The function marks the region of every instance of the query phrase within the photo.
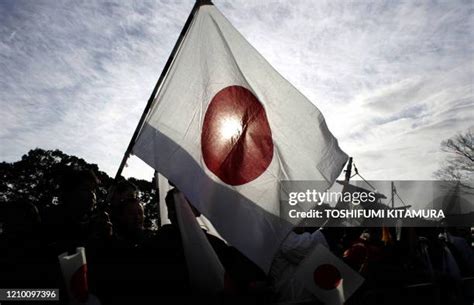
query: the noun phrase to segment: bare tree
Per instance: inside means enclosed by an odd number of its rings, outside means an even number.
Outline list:
[[[441,142],[441,150],[449,154],[448,155],[441,168],[434,173],[434,176],[442,180],[453,181],[459,181],[461,185],[470,189],[474,189],[474,128],[472,127],[464,133],[461,133]]]

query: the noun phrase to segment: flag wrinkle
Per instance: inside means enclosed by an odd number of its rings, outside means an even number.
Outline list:
[[[155,115],[156,109],[160,103],[160,99],[159,97],[163,95],[162,92],[168,88],[166,85],[166,80],[170,78],[176,71],[176,69],[174,69],[176,61],[177,61],[187,40],[189,34],[193,26],[197,19],[196,17],[199,11],[197,11],[191,21],[191,23],[185,34],[181,44],[179,45],[174,58],[173,58],[169,68],[166,72],[164,76],[163,81],[157,90],[150,108],[144,122],[148,122],[151,117]],[[139,131],[140,135],[144,125],[144,124],[141,125]],[[138,140],[138,136],[135,142],[135,144]]]
[[[247,43],[247,47],[253,52],[254,52],[257,58],[266,65],[266,68],[272,70],[273,73],[281,79],[277,81],[286,83],[290,88],[286,89],[288,93],[296,94],[303,98],[298,101],[303,102],[311,105],[315,112],[318,113],[318,121],[324,120],[323,116],[317,107],[305,96],[290,82],[284,77],[271,65],[268,62],[258,51],[253,45]],[[215,15],[216,14],[218,18],[222,18],[223,22],[227,23],[228,26],[234,30],[234,34],[239,37],[240,40],[246,41],[245,37],[241,33],[235,29],[228,19],[214,6],[214,11],[210,10],[207,13],[211,18],[218,29],[222,34],[222,30],[221,30]],[[225,41],[227,47],[230,48],[230,47],[227,41]],[[258,98],[259,95],[252,89],[252,90]],[[248,84],[251,89],[252,87],[246,78]],[[236,61],[237,60],[233,55],[233,59]],[[270,73],[267,73],[269,77],[271,77]],[[225,37],[224,33],[222,37],[226,38]]]
[[[334,151],[335,147],[339,147],[336,138],[330,140],[327,147],[326,146],[322,157],[326,163],[324,167],[322,162],[320,162],[316,165],[318,170],[329,185],[328,184],[328,188],[330,187],[337,177],[342,171],[346,162],[348,157],[346,156],[345,161],[338,164],[336,164],[336,160],[333,158],[332,153]],[[334,167],[335,168],[339,169],[335,172],[333,171]]]
[[[253,93],[255,93],[247,78],[247,77],[243,72],[236,58],[233,53],[231,48],[229,44],[225,38],[225,34],[222,31],[220,27],[212,15],[213,14],[208,14],[211,18],[211,20],[214,24],[216,29],[219,34],[221,40],[226,48],[227,53],[229,54],[231,59],[234,64],[234,67],[237,68],[239,74],[238,75],[244,81],[247,86]]]
[[[158,130],[152,131],[153,127],[148,124],[143,131],[147,134],[155,134],[160,139],[154,143],[160,145],[154,148],[155,152],[166,147],[168,151],[177,152],[166,162],[161,162],[162,154],[156,154],[158,161],[161,166],[160,173],[175,184],[179,190],[188,190],[185,194],[188,199],[202,214],[206,215],[219,233],[231,244],[256,263],[267,272],[273,257],[277,250],[282,240],[291,229],[293,225],[268,211],[236,190],[220,183],[211,178],[197,161],[184,149],[180,149],[178,144]],[[245,219],[247,223],[239,225],[239,231],[228,226],[228,219],[222,216],[230,213],[235,217],[244,213],[239,219]],[[142,150],[138,149],[135,154],[151,166],[155,167],[154,158],[149,155],[142,155]],[[249,248],[242,236],[256,238],[257,242]],[[186,169],[184,173],[173,168],[172,164],[180,164],[180,168]],[[142,142],[143,145],[152,146],[154,142]],[[269,235],[262,232],[273,232]]]
[[[278,175],[280,178],[280,180],[289,180],[289,176],[288,171],[289,171],[288,166],[284,160],[280,156],[280,152],[278,143],[274,143],[274,155],[276,156],[278,164],[278,172],[282,175]],[[276,178],[277,176],[275,173],[271,172],[272,176]]]

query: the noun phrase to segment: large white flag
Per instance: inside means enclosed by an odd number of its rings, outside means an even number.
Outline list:
[[[182,43],[148,114],[133,148],[132,152],[161,173],[176,185],[196,208],[210,220],[217,230],[226,240],[267,271],[282,240],[291,229],[291,225],[280,218],[279,197],[279,181],[284,180],[325,180],[328,187],[333,183],[348,158],[339,148],[337,141],[329,131],[323,117],[317,108],[270,66],[260,54],[254,49],[213,5],[202,5],[195,15]]]

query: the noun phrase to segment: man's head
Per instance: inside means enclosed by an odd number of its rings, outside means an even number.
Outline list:
[[[176,225],[178,224],[177,219],[175,202],[174,195],[180,192],[177,188],[174,188],[169,191],[168,192],[165,198],[165,200],[168,212],[168,217],[171,222],[171,223]],[[189,204],[193,213],[195,217],[199,217],[201,214],[193,205]]]
[[[21,198],[20,200],[9,203],[5,208],[5,221],[3,229],[4,233],[11,234],[30,234],[35,232],[40,224],[41,220],[38,210],[35,205]]]
[[[61,184],[61,198],[64,204],[68,205],[68,210],[78,217],[82,217],[93,209],[96,203],[96,197],[95,190],[100,182],[94,173],[90,170],[68,170],[64,175]]]
[[[144,209],[139,199],[134,198],[130,198],[121,202],[119,207],[117,211],[117,226],[119,233],[126,235],[133,235],[140,232],[144,229]]]
[[[110,203],[112,208],[113,208],[119,205],[123,200],[138,198],[138,189],[136,185],[126,180],[122,180],[119,182],[109,190],[111,192],[110,199]]]

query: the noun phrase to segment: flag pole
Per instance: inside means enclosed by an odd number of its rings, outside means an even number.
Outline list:
[[[351,156],[348,161],[347,166],[345,172],[345,182],[348,183],[349,183],[350,177],[351,179],[351,174],[353,158]]]
[[[135,130],[133,134],[129,144],[118,169],[115,178],[115,182],[119,179],[129,157],[140,130],[152,105],[157,92],[161,85],[178,51],[187,32],[196,13],[201,5],[212,5],[212,2],[208,0],[196,0],[196,1],[187,19],[170,55],[153,90]]]

